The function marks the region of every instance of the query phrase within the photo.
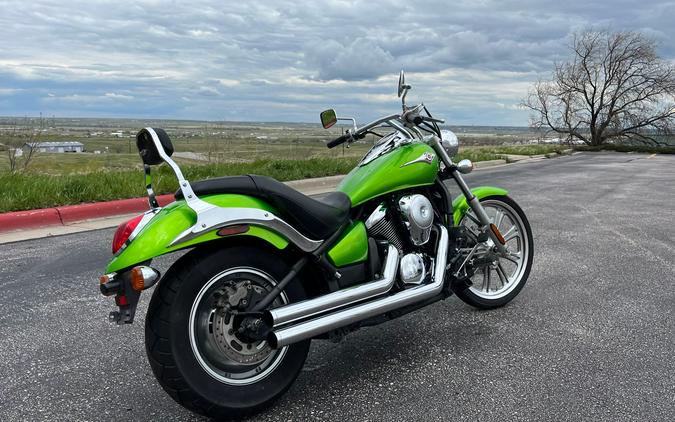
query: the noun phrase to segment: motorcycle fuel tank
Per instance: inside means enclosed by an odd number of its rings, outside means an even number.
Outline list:
[[[412,143],[400,146],[366,163],[361,164],[350,172],[341,182],[336,189],[347,194],[350,198],[353,206],[357,206],[366,201],[390,192],[413,187],[433,184],[437,176],[439,165],[438,157],[431,147],[423,143]]]

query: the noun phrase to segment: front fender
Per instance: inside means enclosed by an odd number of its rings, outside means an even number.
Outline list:
[[[469,208],[468,203],[464,195],[460,195],[453,200],[453,217],[454,225],[458,225],[466,213]],[[486,186],[482,186],[471,189],[471,191],[479,200],[489,196],[506,196],[509,192],[502,188]]]
[[[171,246],[171,242],[179,235],[196,223],[196,214],[186,204],[184,200],[178,200],[161,209],[136,236],[130,244],[111,260],[106,269],[106,273],[111,273],[151,259],[164,254],[222,238],[217,233],[217,228],[187,241]],[[207,202],[222,207],[258,208],[276,214],[276,210],[264,201],[250,196],[234,194],[205,195],[202,199]],[[248,231],[234,236],[253,236],[264,240],[279,249],[283,249],[288,246],[289,240],[271,229],[263,226],[250,225]]]

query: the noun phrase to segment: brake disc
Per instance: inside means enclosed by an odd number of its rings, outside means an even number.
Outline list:
[[[223,290],[213,317],[212,333],[216,344],[220,352],[233,361],[244,364],[256,364],[265,360],[272,351],[266,341],[261,341],[249,343],[238,336],[234,324],[234,317],[230,309],[236,308],[245,309],[249,306],[248,299],[250,289],[261,296],[267,292],[263,287],[253,284],[247,280],[226,286]]]

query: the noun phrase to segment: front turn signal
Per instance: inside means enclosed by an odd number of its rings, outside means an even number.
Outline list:
[[[495,224],[490,224],[490,226],[491,230],[496,237],[503,246],[504,244],[505,246],[506,242],[503,236]]]

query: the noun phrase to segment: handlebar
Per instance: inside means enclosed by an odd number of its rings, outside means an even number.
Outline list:
[[[356,139],[361,139],[366,132],[375,127],[383,123],[392,121],[393,120],[400,121],[404,119],[407,121],[411,118],[413,120],[408,122],[418,125],[423,121],[429,121],[443,124],[445,121],[441,119],[437,119],[419,115],[418,113],[410,114],[403,113],[403,115],[395,114],[383,117],[365,125],[353,132],[349,132],[327,143],[327,148],[332,148],[346,142],[350,142]]]
[[[328,148],[332,148],[345,142],[349,140],[350,141],[353,139],[360,139],[362,134],[375,127],[383,123],[391,120],[400,118],[399,114],[391,114],[393,115],[386,116],[376,120],[358,129],[354,132],[350,132],[326,144]]]
[[[348,133],[345,134],[327,143],[327,148],[332,148],[339,145],[352,139],[352,134],[348,132]]]
[[[417,126],[424,122],[440,123],[441,124],[445,123],[445,120],[433,118],[428,116],[421,115],[420,112],[423,107],[421,104],[417,106],[412,108],[402,114],[401,118],[406,122]]]

